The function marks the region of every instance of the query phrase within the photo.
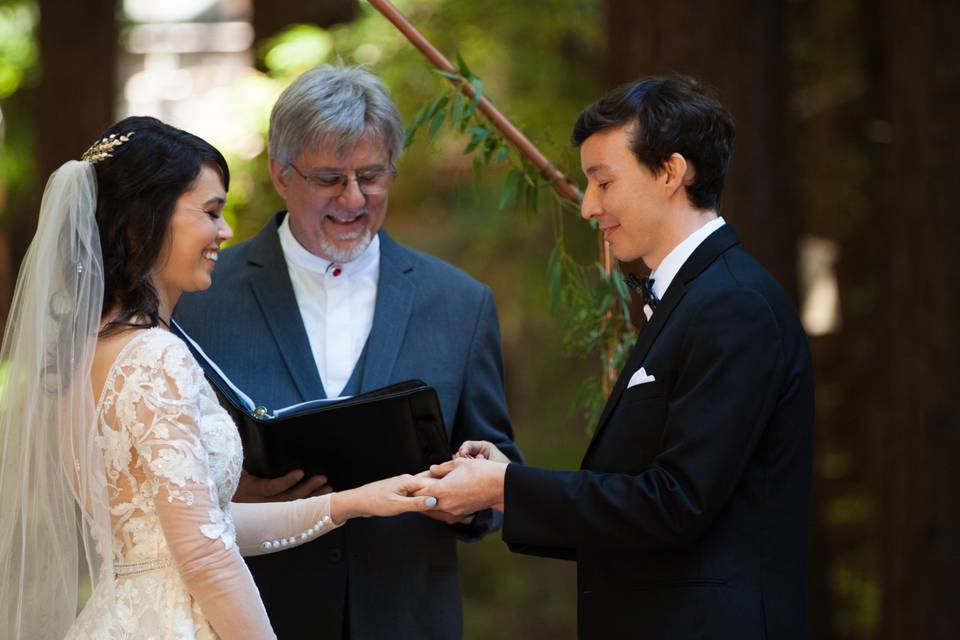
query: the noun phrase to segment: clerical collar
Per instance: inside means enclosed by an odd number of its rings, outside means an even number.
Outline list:
[[[375,235],[372,241],[361,255],[352,261],[345,263],[334,263],[312,253],[302,245],[294,236],[289,226],[289,212],[278,228],[278,235],[285,258],[294,264],[310,272],[331,277],[340,277],[360,272],[379,266],[380,246],[379,235]]]

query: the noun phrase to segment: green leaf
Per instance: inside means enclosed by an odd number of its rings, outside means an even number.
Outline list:
[[[562,281],[562,268],[557,256],[558,247],[554,247],[551,251],[548,260],[548,267],[549,285],[548,290],[550,298],[550,310],[552,314],[560,306],[562,293],[561,283]]]
[[[605,291],[601,296],[597,308],[601,309],[605,311],[608,309],[612,302],[612,297],[609,292]]]
[[[433,100],[425,112],[423,121],[433,118],[437,111],[444,108],[449,101],[449,97],[445,95],[441,95]]]
[[[452,128],[453,128],[459,125],[462,130],[465,123],[462,119],[464,108],[464,95],[460,92],[458,92],[455,97],[450,123]]]
[[[495,158],[495,162],[499,164],[500,163],[504,162],[507,158],[509,154],[509,148],[505,146],[500,148],[496,154]]]
[[[416,128],[413,124],[405,129],[404,139],[403,144],[403,148],[406,149],[412,145],[416,131]]]
[[[404,147],[405,149],[411,146],[414,141],[415,135],[418,128],[416,124],[412,124],[405,129],[404,140]]]
[[[429,105],[424,105],[418,112],[413,121],[412,127],[416,128],[420,126],[424,123],[427,118],[428,108],[429,110]]]
[[[560,247],[555,244],[551,249],[548,255],[547,264],[547,275],[552,274],[554,267],[558,261],[558,254]]]
[[[471,78],[475,77],[472,71],[468,67],[459,50],[456,53],[457,66],[461,76],[465,78]]]
[[[474,90],[474,96],[464,112],[464,118],[469,118],[476,110],[480,102],[482,96],[484,87],[483,82],[478,78],[472,78],[470,83]]]
[[[500,142],[496,138],[490,137],[485,141],[483,155],[485,164],[489,164],[494,151],[500,148]]]
[[[498,207],[501,211],[506,205],[513,198],[522,177],[522,174],[518,171],[514,169],[509,172],[502,189]]]
[[[460,81],[464,80],[464,76],[460,74],[455,72],[451,72],[443,70],[434,69],[435,73],[443,77],[453,80]]]
[[[491,135],[493,131],[480,127],[475,127],[470,129],[472,136],[471,140],[465,148],[463,153],[466,155],[473,151],[477,146]]]
[[[435,138],[437,133],[442,126],[447,115],[446,110],[440,108],[434,115],[431,123],[428,138],[431,143]]]
[[[417,113],[409,127],[406,127],[404,139],[404,148],[408,147],[413,143],[416,132],[425,121],[427,118],[427,114],[429,107],[425,105]]]
[[[529,178],[521,171],[520,176],[513,200],[513,210],[516,211],[522,209],[524,205],[526,197],[526,193]]]
[[[539,188],[535,180],[528,184],[525,190],[525,203],[527,210],[535,214],[538,210]]]

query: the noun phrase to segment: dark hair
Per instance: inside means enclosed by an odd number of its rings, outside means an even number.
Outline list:
[[[119,121],[106,130],[99,138],[126,135],[130,140],[108,152],[113,156],[96,162],[97,192],[96,220],[99,230],[105,279],[102,318],[111,310],[119,310],[118,315],[104,328],[100,335],[108,335],[126,327],[157,327],[159,299],[150,279],[151,272],[160,256],[167,239],[169,226],[178,198],[192,187],[205,165],[219,171],[225,190],[229,188],[229,170],[221,153],[204,140],[151,117],[133,116]]]
[[[573,127],[572,144],[578,147],[590,136],[602,130],[627,124],[636,125],[632,132],[631,149],[638,160],[655,174],[659,174],[671,153],[679,153],[695,168],[695,179],[686,189],[687,196],[694,207],[705,210],[718,208],[726,171],[731,155],[734,136],[734,125],[730,115],[698,80],[685,76],[674,75],[665,77],[651,77],[618,88],[605,95],[582,111]]]

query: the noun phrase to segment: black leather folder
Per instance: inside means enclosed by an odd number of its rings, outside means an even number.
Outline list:
[[[237,422],[244,449],[244,467],[253,475],[270,478],[280,476],[294,469],[302,469],[308,475],[325,474],[334,490],[349,489],[377,480],[405,473],[415,474],[435,464],[450,460],[452,455],[435,389],[418,380],[410,380],[348,398],[310,401],[282,408],[270,408],[258,405],[231,382],[222,371],[176,323],[173,328],[185,341],[225,406]]]

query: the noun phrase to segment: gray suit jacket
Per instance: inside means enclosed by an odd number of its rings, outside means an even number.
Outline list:
[[[247,560],[279,638],[341,638],[346,624],[351,638],[449,639],[462,637],[462,614],[457,573],[456,539],[475,539],[500,527],[499,513],[481,512],[470,526],[450,526],[414,513],[391,518],[356,519],[305,546]],[[491,290],[445,262],[397,244],[381,231],[381,263],[373,326],[368,340],[361,392],[408,379],[422,379],[437,390],[450,441],[454,448],[467,439],[488,439],[514,460],[520,461],[506,409],[498,322]],[[266,406],[282,406],[325,396],[291,284],[277,233],[283,214],[275,216],[254,238],[222,251],[211,289],[182,297],[175,315],[183,327],[255,402]]]

